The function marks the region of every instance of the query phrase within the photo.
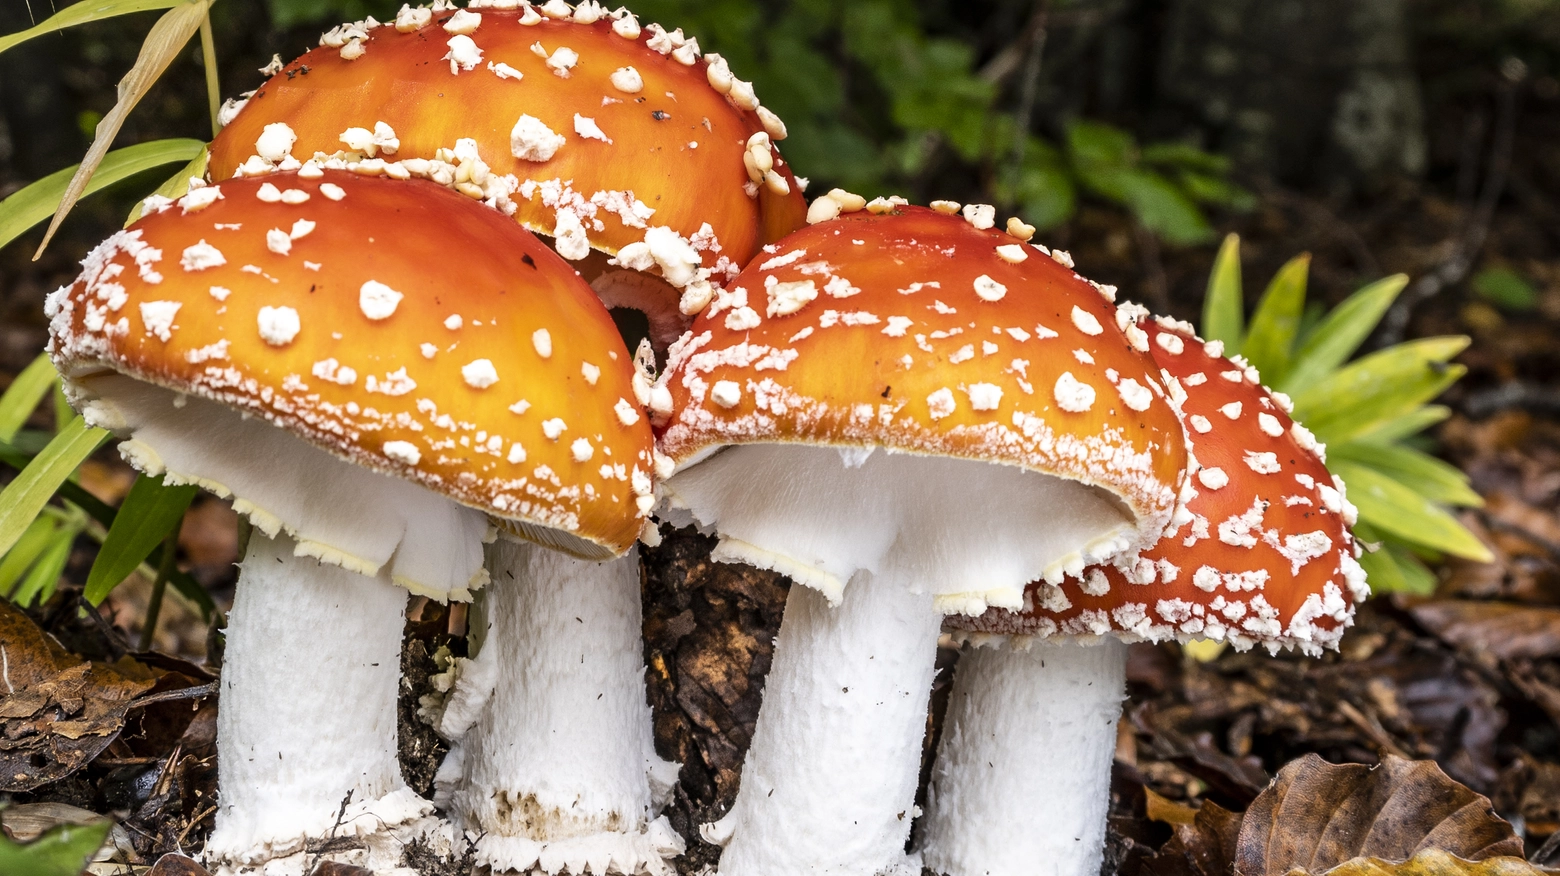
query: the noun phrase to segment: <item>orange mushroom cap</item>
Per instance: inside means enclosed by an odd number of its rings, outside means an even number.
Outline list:
[[[1261,643],[1273,650],[1294,645],[1311,654],[1335,645],[1368,592],[1350,528],[1356,516],[1340,482],[1326,470],[1321,447],[1305,427],[1289,418],[1287,398],[1263,388],[1254,367],[1222,356],[1222,343],[1200,341],[1186,324],[1165,319],[1142,324],[1172,392],[1179,396],[1197,469],[1186,508],[1156,546],[1143,553],[1126,573],[1111,565],[1097,566],[1056,586],[1042,582],[1031,585],[1026,611],[991,610],[977,617],[949,617],[947,627],[966,631],[1040,636],[1116,634],[1128,639],[1227,638],[1239,648]]]
[[[607,557],[631,547],[648,509],[652,446],[651,428],[634,403],[633,365],[606,310],[567,264],[541,242],[494,211],[431,183],[390,181],[328,171],[316,180],[281,174],[198,188],[176,202],[153,202],[142,219],[106,240],[84,260],[82,277],[50,296],[51,355],[77,391],[108,371],[255,414],[344,460],[416,482],[528,532],[538,527],[569,534],[563,540],[579,552]]]
[[[1186,465],[1185,442],[1177,415],[1168,402],[1143,338],[1124,333],[1108,287],[1096,287],[1035,246],[961,218],[895,202],[883,212],[857,211],[811,225],[769,248],[728,285],[672,350],[664,385],[670,391],[671,419],[658,430],[661,450],[684,466],[727,444],[788,442],[846,446],[879,445],[896,451],[1004,463],[1100,486],[1123,500],[1146,533],[1157,533],[1169,519]]]
[[[626,13],[614,19],[590,1],[559,20],[526,6],[519,10],[404,9],[393,25],[367,21],[337,29],[255,91],[211,145],[209,170],[213,181],[232,177],[254,156],[268,126],[285,124],[297,141],[286,144],[299,161],[348,149],[389,161],[429,159],[469,138],[496,179],[511,175],[517,221],[534,232],[578,240],[609,256],[645,238],[647,227],[666,227],[704,251],[704,267],[735,273],[759,248],[803,224],[806,206],[795,177],[772,144],[785,130],[715,54],[700,57],[696,43],[651,25],[641,28]],[[268,146],[267,165],[290,166]],[[584,257],[582,245],[560,247],[571,258]],[[753,174],[748,168],[753,159],[771,166]],[[569,7],[555,2],[542,10],[549,15]]]

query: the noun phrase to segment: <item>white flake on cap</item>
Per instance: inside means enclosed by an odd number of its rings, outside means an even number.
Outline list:
[[[334,357],[313,363],[311,373],[314,377],[343,386],[349,386],[356,382],[358,375],[354,368],[340,364]]]
[[[552,341],[549,330],[542,328],[536,330],[532,335],[532,341],[535,351],[543,358],[549,358],[552,354]]]
[[[566,141],[563,136],[553,131],[542,121],[528,114],[522,114],[511,130],[510,141],[512,154],[517,158],[528,161],[543,162],[550,160],[558,150]]]
[[[377,321],[385,319],[393,315],[404,295],[384,284],[370,279],[361,285],[359,299],[360,309],[367,318]]]
[[[165,343],[170,340],[175,317],[182,304],[174,301],[149,301],[138,304],[142,322],[147,334],[153,335]]]
[[[474,13],[464,9],[458,9],[443,25],[443,29],[448,33],[460,35],[468,35],[476,31],[481,26],[482,16],[478,13]]]
[[[1259,426],[1262,432],[1272,437],[1281,437],[1284,433],[1284,428],[1278,419],[1270,414],[1263,412],[1258,415]]]
[[[545,436],[551,440],[557,440],[567,428],[565,422],[559,418],[551,418],[542,422],[541,427]]]
[[[1198,480],[1203,486],[1211,490],[1218,490],[1227,485],[1229,481],[1228,475],[1219,467],[1205,467],[1198,472]]]
[[[1266,504],[1258,497],[1246,512],[1231,517],[1218,525],[1219,541],[1229,545],[1249,548],[1256,544],[1257,539],[1252,531],[1260,532]]]
[[[1241,416],[1242,408],[1242,403],[1238,401],[1233,401],[1219,408],[1220,412],[1224,414],[1228,419],[1235,420]]]
[[[710,399],[723,408],[732,408],[741,401],[741,386],[734,381],[722,380],[715,383],[710,392]]]
[[[402,440],[386,441],[382,446],[382,451],[387,458],[406,465],[415,466],[419,463],[421,454],[419,449],[410,442]]]
[[[597,366],[588,362],[582,362],[581,368],[581,372],[587,383],[593,386],[597,384],[602,370]]]
[[[976,411],[987,411],[999,409],[1003,392],[1001,388],[993,384],[987,383],[976,383],[968,386],[965,391],[970,401],[971,408]]]
[[[225,256],[215,247],[201,239],[195,244],[184,249],[180,261],[181,268],[188,272],[197,272],[226,264]]]
[[[1016,244],[1004,244],[996,247],[996,253],[1002,260],[1011,264],[1017,264],[1021,263],[1027,259],[1028,255],[1023,246]]]
[[[794,313],[818,297],[818,288],[812,279],[803,281],[779,282],[767,287],[768,302],[766,312],[768,317],[785,316]]]
[[[470,71],[483,61],[483,51],[468,35],[458,34],[447,40],[448,51],[440,60],[448,60],[451,74],[456,75],[463,71]]]
[[[1086,335],[1095,336],[1103,334],[1103,328],[1098,319],[1093,314],[1074,304],[1071,315],[1072,323]]]
[[[614,405],[614,410],[620,422],[625,426],[631,426],[638,422],[640,415],[638,409],[632,404],[625,399],[620,398]]]
[[[1096,397],[1096,393],[1093,387],[1079,381],[1069,372],[1064,372],[1057,380],[1054,387],[1054,396],[1058,406],[1064,411],[1073,412],[1085,412],[1091,409]]]
[[[333,201],[339,201],[343,199],[345,195],[345,191],[339,186],[333,183],[321,183],[319,187],[320,192],[327,198]]]
[[[444,320],[443,324],[445,328],[452,331],[460,329],[463,325],[463,317],[459,314],[452,314]]]
[[[292,245],[292,240],[288,232],[281,229],[273,228],[266,232],[267,247],[271,252],[281,255],[289,255]]]
[[[279,203],[282,198],[281,192],[273,183],[267,182],[261,185],[256,191],[255,197],[262,202],[267,203]]]
[[[634,66],[626,66],[617,69],[610,75],[609,79],[614,88],[624,93],[631,94],[636,94],[643,90],[644,83],[641,75]]]
[[[1154,396],[1149,389],[1132,378],[1127,378],[1120,381],[1116,388],[1126,406],[1135,411],[1146,411],[1150,406]]]
[[[1201,415],[1192,415],[1189,420],[1194,430],[1201,434],[1206,434],[1212,430],[1212,423],[1205,417]]]
[[[883,334],[893,337],[903,337],[910,326],[913,325],[913,321],[909,318],[901,316],[890,316],[887,320],[887,325],[881,330]]]
[[[520,81],[523,79],[523,73],[505,62],[489,62],[486,68],[491,71],[501,79]]]
[[[1006,286],[996,281],[987,275],[983,274],[974,280],[974,289],[978,297],[985,301],[994,302],[1002,299],[1006,294],[1007,290]]]
[[[1160,332],[1157,337],[1156,342],[1163,350],[1173,355],[1178,355],[1182,353],[1184,349],[1184,339],[1178,335],[1168,332]]]
[[[587,139],[595,139],[608,144],[614,143],[601,129],[593,118],[583,116],[576,112],[573,118],[574,128],[577,135]]]
[[[318,226],[314,221],[304,219],[300,219],[295,221],[288,233],[289,238],[293,240],[297,240],[307,236]]]
[[[270,346],[284,346],[292,342],[300,330],[301,326],[299,315],[294,308],[286,306],[275,307],[269,306],[261,306],[257,319],[259,335]]]
[[[978,230],[985,230],[993,227],[995,223],[995,209],[992,205],[980,204],[969,204],[964,207],[962,212],[965,219],[969,224]]]
[[[956,401],[951,390],[945,387],[937,390],[927,396],[927,401],[930,417],[934,420],[939,420],[953,413],[956,408]]]
[[[178,200],[183,215],[204,209],[223,197],[219,186],[203,186],[192,190]]]
[[[571,447],[571,455],[574,460],[582,463],[591,459],[594,452],[594,448],[588,439],[581,437],[572,442]]]
[[[1244,460],[1248,467],[1253,471],[1260,474],[1271,474],[1282,470],[1275,453],[1271,452],[1256,452],[1248,451],[1245,455]]]
[[[256,154],[268,162],[278,163],[290,155],[292,146],[296,143],[297,136],[290,126],[282,122],[266,124],[255,144]]]
[[[579,59],[578,53],[567,47],[558,47],[544,63],[553,73],[561,78],[569,78],[572,69],[577,63]]]
[[[485,389],[498,382],[499,378],[495,367],[491,360],[484,358],[479,358],[461,367],[461,372],[464,382],[475,389]]]

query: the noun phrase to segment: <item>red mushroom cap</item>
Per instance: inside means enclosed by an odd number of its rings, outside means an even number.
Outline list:
[[[726,444],[791,442],[843,446],[877,445],[898,451],[1010,464],[1095,485],[1120,498],[1147,532],[1157,532],[1169,518],[1186,466],[1185,439],[1141,334],[1124,333],[1108,288],[1092,285],[1039,248],[962,218],[895,202],[821,221],[764,250],[696,320],[690,332],[673,348],[665,380],[674,417],[660,429],[660,446],[676,463],[687,464]]]
[[[75,385],[111,371],[259,416],[344,460],[410,480],[518,526],[550,528],[577,537],[576,550],[608,557],[631,547],[648,510],[652,446],[650,427],[634,402],[634,368],[610,317],[571,266],[501,214],[429,182],[382,180],[327,170],[318,180],[279,174],[198,188],[177,202],[164,202],[90,253],[80,279],[50,296],[51,352],[58,369]]]
[[[802,225],[806,207],[794,176],[771,142],[784,137],[784,125],[753,98],[750,85],[733,79],[722,58],[700,55],[696,43],[652,25],[640,28],[631,16],[610,17],[590,2],[560,20],[535,11],[405,9],[394,24],[361,23],[333,30],[318,47],[285,66],[254,93],[211,145],[209,170],[214,181],[232,177],[256,152],[270,125],[285,124],[291,133],[261,150],[276,166],[287,149],[300,160],[350,149],[388,161],[432,159],[464,138],[475,141],[479,156],[497,179],[512,174],[518,222],[534,232],[581,241],[574,249],[561,242],[558,249],[573,258],[584,257],[583,244],[610,255],[645,238],[648,227],[666,227],[704,251],[704,267],[738,269],[763,245]]]
[[[1163,319],[1142,324],[1172,392],[1183,397],[1182,411],[1198,469],[1190,487],[1195,491],[1160,543],[1142,554],[1126,573],[1111,565],[1097,566],[1056,586],[1040,582],[1030,586],[1027,611],[991,610],[977,617],[949,617],[946,626],[965,631],[1039,636],[1116,634],[1128,639],[1228,639],[1239,648],[1261,643],[1271,648],[1297,646],[1311,654],[1336,644],[1359,602],[1368,595],[1350,528],[1355,518],[1341,482],[1327,471],[1320,447],[1306,428],[1289,417],[1287,399],[1262,387],[1254,367],[1223,357],[1220,342],[1202,342],[1187,325]]]

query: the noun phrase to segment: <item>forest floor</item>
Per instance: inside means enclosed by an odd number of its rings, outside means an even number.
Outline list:
[[[1560,351],[1560,260],[1555,259],[1553,208],[1535,195],[1500,213],[1488,229],[1493,255],[1537,280],[1537,303],[1517,313],[1452,287],[1416,310],[1409,334],[1467,333],[1476,341],[1462,358],[1471,374],[1445,398],[1455,415],[1435,431],[1439,453],[1468,473],[1486,504],[1463,519],[1493,549],[1495,563],[1444,563],[1433,596],[1379,596],[1365,605],[1338,651],[1319,659],[1226,651],[1207,663],[1189,659],[1174,645],[1133,645],[1128,668],[1130,694],[1118,737],[1106,872],[1221,875],[1230,871],[1242,816],[1281,770],[1288,785],[1345,781],[1306,754],[1334,764],[1374,764],[1397,758],[1438,763],[1442,777],[1422,765],[1378,771],[1376,781],[1486,795],[1509,825],[1532,864],[1560,868],[1560,437]],[[136,650],[150,587],[134,578],[93,611],[79,599],[93,549],[83,538],[53,599],[23,616],[0,603],[0,639],[33,642],[34,659],[73,684],[69,728],[29,728],[0,714],[0,739],[35,738],[26,746],[0,747],[0,775],[29,775],[28,789],[0,796],[14,804],[54,803],[115,817],[119,858],[145,866],[167,851],[198,853],[210,828],[216,794],[214,678],[220,669],[219,637],[197,611],[170,595],[149,651]],[[662,546],[644,551],[646,674],[660,754],[684,764],[670,816],[690,844],[683,872],[696,872],[717,857],[696,829],[731,805],[756,717],[788,584],[775,574],[710,562],[708,538],[669,530]],[[1416,277],[1444,266],[1466,235],[1471,207],[1420,194],[1386,198],[1368,214],[1340,215],[1323,202],[1270,190],[1257,211],[1232,223],[1244,238],[1249,289],[1299,250],[1310,250],[1316,295],[1336,301],[1363,279],[1399,270]],[[1083,271],[1183,317],[1195,317],[1208,250],[1144,254],[1123,216],[1086,210],[1066,240]],[[414,605],[403,662],[402,762],[409,783],[426,793],[445,747],[414,715],[441,646],[463,653],[460,623],[438,605]],[[226,604],[230,603],[237,556],[236,518],[226,504],[203,496],[193,505],[180,536],[180,563]],[[69,260],[53,254],[12,274],[4,298],[15,314],[0,334],[0,390],[43,345],[42,315],[26,301],[74,273]],[[134,475],[109,449],[82,470],[82,485],[109,503],[122,498]],[[1328,814],[1312,811],[1266,827],[1279,833],[1319,830]],[[943,653],[937,689],[945,692],[957,654]],[[34,636],[31,623],[53,635],[53,643]],[[24,840],[28,831],[8,822],[6,831]],[[63,819],[74,809],[36,809]]]

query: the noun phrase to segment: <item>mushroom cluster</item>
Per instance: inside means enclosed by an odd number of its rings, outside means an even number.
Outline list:
[[[778,150],[786,125],[697,40],[594,2],[438,1],[332,29],[303,57],[270,65],[264,85],[225,106],[206,174],[177,199],[152,197],[140,219],[89,254],[79,280],[50,296],[51,352],[79,411],[122,437],[121,454],[140,470],[226,495],[255,526],[230,620],[219,735],[220,810],[206,856],[222,873],[302,874],[327,836],[358,839],[339,859],[391,874],[414,836],[496,872],[663,874],[685,847],[662,813],[679,768],[656,754],[645,695],[637,540],[656,545],[659,521],[716,535],[715,559],[777,570],[794,580],[736,804],[700,834],[723,847],[721,874],[1028,874],[1041,859],[1065,875],[1097,871],[1126,641],[1206,638],[1314,653],[1334,645],[1365,591],[1344,486],[1327,476],[1320,447],[1246,364],[1076,273],[1069,255],[1033,242],[1034,228],[980,205],[865,198],[837,189],[812,201]],[[452,743],[430,802],[405,786],[394,758],[399,654],[407,594],[477,603],[468,656],[453,658],[421,715]],[[948,633],[969,646],[959,666],[924,817],[915,803],[938,640]]]

